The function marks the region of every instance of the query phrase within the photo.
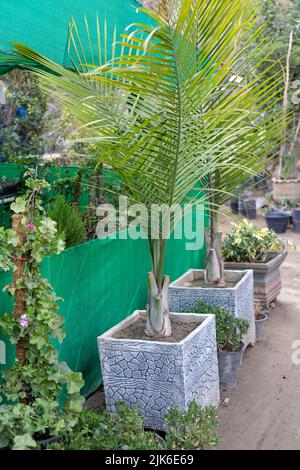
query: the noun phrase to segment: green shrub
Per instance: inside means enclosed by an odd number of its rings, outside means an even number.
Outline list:
[[[48,216],[57,223],[57,228],[59,235],[65,240],[66,248],[83,242],[85,238],[85,228],[83,220],[81,215],[78,209],[74,207],[70,203],[66,201],[62,195],[56,197],[53,203],[50,207],[48,211]]]
[[[267,261],[271,254],[281,252],[285,247],[286,243],[282,238],[278,237],[272,229],[264,228],[260,229],[260,228],[244,219],[239,223],[233,224],[234,228],[233,232],[227,234],[224,240],[222,248],[222,255],[226,261],[239,262],[262,262]]]
[[[165,419],[165,421],[168,427],[168,431],[165,444],[167,449],[186,450],[191,450],[202,449],[208,446],[212,447],[218,444],[218,438],[216,432],[218,425],[215,408],[210,406],[205,407],[201,407],[194,401],[189,404],[188,411],[185,413],[175,408],[169,411]]]
[[[117,405],[118,412],[111,414],[105,411],[98,414],[92,411],[85,410],[81,413],[78,423],[71,432],[65,432],[60,442],[49,445],[49,448],[59,450],[159,450],[176,449],[180,450],[201,449],[208,446],[213,446],[217,444],[217,438],[216,429],[218,425],[215,407],[201,407],[192,401],[186,413],[174,408],[168,413],[165,419],[169,430],[165,439],[160,435],[154,432],[144,430],[144,419],[135,408],[130,408],[120,401]]]
[[[214,314],[216,319],[216,336],[218,351],[220,352],[225,351],[230,352],[239,351],[240,349],[242,339],[249,329],[249,322],[243,319],[237,318],[229,313],[226,309],[218,306],[213,306],[204,301],[198,301],[194,308],[184,312],[193,313]]]

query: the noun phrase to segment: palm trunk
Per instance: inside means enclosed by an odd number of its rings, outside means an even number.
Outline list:
[[[206,243],[207,249],[206,268],[204,273],[205,279],[205,283],[210,286],[221,287],[225,286],[224,267],[224,262],[221,255],[222,237],[222,232],[218,231],[218,226],[217,213],[213,207],[210,212],[210,228],[209,232],[206,232]]]
[[[168,289],[171,277],[162,275],[166,249],[166,239],[153,242],[150,241],[150,247],[153,271],[148,274],[148,296],[147,319],[145,332],[146,336],[157,337],[166,337],[171,336],[172,332],[169,312],[168,297]]]

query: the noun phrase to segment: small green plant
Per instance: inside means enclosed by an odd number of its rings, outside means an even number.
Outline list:
[[[232,315],[225,309],[221,307],[211,305],[204,301],[198,301],[194,307],[188,313],[193,313],[214,314],[216,321],[216,333],[217,347],[219,352],[233,352],[241,350],[241,344],[243,337],[248,331],[250,326],[248,321],[243,319],[238,318]]]
[[[165,439],[155,432],[144,430],[144,420],[137,409],[128,407],[122,401],[117,404],[117,413],[109,413],[105,411],[101,413],[85,410],[81,414],[77,424],[72,431],[65,431],[60,442],[50,445],[49,448],[59,450],[163,450],[172,449],[183,450],[200,449],[215,446],[218,441],[216,431],[218,424],[215,407],[200,407],[194,400],[190,405],[186,413],[174,408],[166,415],[165,419],[168,429]]]
[[[26,182],[28,190],[24,197],[17,197],[10,209],[14,212],[12,229],[0,229],[0,269],[13,271],[13,283],[5,287],[14,298],[14,313],[6,313],[0,320],[1,331],[10,338],[11,343],[16,344],[16,360],[13,366],[3,371],[0,378],[0,446],[16,449],[30,449],[39,447],[39,441],[42,437],[57,435],[64,430],[71,430],[76,423],[82,407],[83,398],[80,394],[80,390],[84,384],[81,374],[72,371],[67,364],[58,361],[57,352],[52,343],[53,339],[62,342],[65,334],[62,324],[64,320],[58,314],[57,297],[48,281],[42,278],[39,265],[45,256],[55,253],[60,253],[64,248],[64,244],[57,234],[56,222],[45,215],[39,194],[50,187],[47,182],[30,177]],[[59,403],[64,397],[64,404]]]
[[[241,222],[233,224],[234,230],[225,237],[222,248],[222,255],[226,261],[237,262],[264,262],[273,254],[283,251],[286,245],[291,243],[279,237],[276,234],[272,229],[264,228],[260,228],[244,219]]]
[[[207,447],[213,447],[217,445],[218,439],[216,432],[218,425],[215,408],[210,406],[205,407],[201,407],[194,401],[189,404],[187,412],[182,412],[177,407],[170,410],[165,419],[168,431],[166,438],[166,449],[187,450],[198,450]]]
[[[85,229],[83,220],[80,213],[78,209],[64,199],[63,195],[58,195],[50,207],[48,211],[48,216],[57,223],[58,234],[65,240],[66,248],[83,242],[85,238]]]

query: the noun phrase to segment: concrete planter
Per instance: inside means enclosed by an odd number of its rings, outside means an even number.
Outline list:
[[[271,302],[277,299],[281,289],[281,277],[280,268],[287,255],[287,251],[280,253],[268,262],[264,263],[247,263],[225,262],[225,269],[236,270],[253,270],[254,280],[254,296],[257,301],[260,302],[263,307],[268,308]]]
[[[141,316],[145,317],[145,311],[136,311],[125,320],[102,335],[98,337],[98,345],[104,384],[106,404],[108,411],[112,412],[116,411],[115,404],[119,401],[125,401],[128,405],[138,407],[145,418],[145,426],[151,428],[165,430],[163,418],[171,407],[178,406],[181,410],[186,410],[189,402],[195,400],[202,405],[210,405],[219,406],[219,382],[214,315],[182,314],[170,313],[173,318],[182,322],[199,322],[199,326],[180,342],[176,343],[125,339],[118,339],[111,337],[117,332],[135,321]]]
[[[251,270],[238,270],[240,271],[229,270],[225,271],[225,281],[235,283],[234,287],[216,288],[204,287],[193,287],[187,286],[198,279],[203,280],[203,270],[191,269],[182,276],[173,282],[169,288],[169,303],[171,311],[182,311],[192,309],[199,300],[202,300],[213,305],[222,307],[226,309],[234,316],[248,320],[250,327],[248,332],[243,339],[246,348],[250,344],[255,345],[255,320],[253,290],[253,274]]]
[[[286,200],[296,202],[300,202],[300,178],[286,179],[275,178],[272,180],[273,186],[273,198],[276,202],[280,203]]]

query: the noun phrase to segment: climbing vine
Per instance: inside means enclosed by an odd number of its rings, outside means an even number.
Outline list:
[[[45,181],[37,179],[31,171],[26,183],[28,189],[25,197],[18,197],[11,207],[14,214],[12,229],[0,229],[0,268],[13,271],[13,282],[5,287],[14,298],[14,312],[5,314],[0,320],[0,326],[4,334],[8,335],[11,342],[16,344],[16,360],[13,366],[3,372],[0,388],[0,436],[0,447],[11,447],[15,449],[25,449],[39,447],[38,441],[45,436],[54,436],[65,430],[71,430],[77,422],[83,400],[80,391],[84,383],[81,374],[72,371],[67,364],[58,362],[57,352],[53,344],[53,338],[61,342],[65,335],[62,317],[58,315],[57,297],[48,281],[41,276],[40,263],[44,257],[53,253],[60,253],[64,248],[64,244],[57,234],[56,223],[45,215],[40,198],[42,192],[49,188],[49,184]]]

